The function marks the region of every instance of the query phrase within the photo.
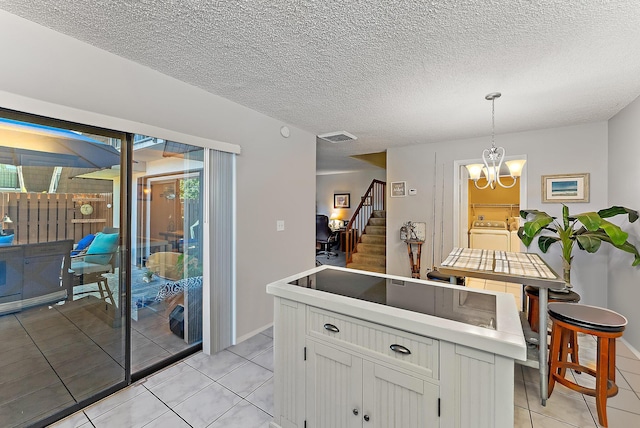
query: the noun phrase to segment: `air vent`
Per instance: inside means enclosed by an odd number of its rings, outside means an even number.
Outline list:
[[[344,131],[335,131],[337,132],[332,132],[319,135],[317,137],[326,141],[333,143],[341,143],[356,140],[357,137]]]

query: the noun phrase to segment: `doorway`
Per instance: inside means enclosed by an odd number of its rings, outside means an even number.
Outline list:
[[[503,203],[490,200],[486,201],[487,207],[473,207],[471,203],[483,204],[484,202],[476,199],[472,201],[469,189],[469,176],[466,165],[481,163],[482,159],[454,160],[454,204],[453,208],[454,218],[453,238],[455,247],[465,248],[469,247],[469,232],[474,220],[480,220],[480,215],[486,220],[494,219],[505,222],[507,230],[516,229],[520,226],[519,210],[526,209],[527,181],[527,168],[526,163],[515,187],[518,187],[517,208],[513,202]],[[505,160],[527,159],[527,155],[516,155],[505,158]],[[519,245],[518,252],[523,248]],[[517,224],[512,223],[517,220]]]

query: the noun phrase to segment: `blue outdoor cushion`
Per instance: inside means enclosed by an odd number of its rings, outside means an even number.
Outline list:
[[[86,248],[91,244],[95,237],[95,235],[93,234],[88,234],[79,241],[76,247],[71,253],[72,257],[76,255]]]
[[[12,235],[1,235],[0,238],[0,246],[7,246],[12,244],[14,238],[14,234],[10,234]]]
[[[118,233],[109,234],[97,233],[95,237],[91,244],[90,244],[85,256],[84,261],[88,263],[92,263],[104,265],[108,264],[110,262],[112,255],[115,251],[118,244]]]

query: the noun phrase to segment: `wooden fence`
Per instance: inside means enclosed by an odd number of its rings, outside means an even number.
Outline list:
[[[62,194],[31,193],[0,192],[2,203],[2,210],[0,220],[7,214],[11,219],[13,223],[2,223],[3,229],[13,231],[15,235],[13,244],[21,244],[56,241],[70,239],[76,242],[89,233],[95,233],[100,231],[106,226],[113,226],[114,210],[112,193]],[[85,204],[90,204],[94,211],[87,215],[82,215],[80,207]]]

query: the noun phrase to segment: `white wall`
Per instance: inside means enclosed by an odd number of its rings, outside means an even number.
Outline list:
[[[314,266],[315,135],[290,126],[292,135],[287,140],[280,135],[281,122],[147,68],[0,10],[0,50],[4,53],[0,70],[0,106],[62,119],[166,138],[177,133],[240,145],[242,149],[237,166],[237,336],[243,337],[270,324],[273,318],[272,299],[265,294],[265,285],[269,282]],[[276,233],[276,220],[285,220],[285,231]],[[148,130],[157,128],[168,131],[161,135],[155,135]]]
[[[640,97],[609,120],[609,205],[619,205],[638,210],[640,209],[640,195],[639,191],[640,175],[640,170],[638,166],[640,161]],[[640,312],[637,305],[640,300],[640,268],[632,266],[628,256],[618,251],[611,251],[609,256],[608,283],[608,294],[609,308],[622,314],[628,318],[629,324],[624,334],[624,338],[636,349],[640,349]],[[629,241],[640,248],[640,224],[639,220],[630,225],[626,220],[616,222],[626,231],[630,233]]]
[[[318,214],[324,214],[330,217],[333,211],[338,211],[341,220],[349,220],[360,202],[360,199],[364,194],[373,180],[386,181],[386,170],[380,168],[376,170],[369,170],[338,174],[316,175],[316,210]],[[350,209],[334,209],[333,206],[334,193],[350,193]]]
[[[430,239],[432,227],[434,164],[434,153],[437,152],[436,207],[436,231],[435,254],[436,266],[441,262],[440,218],[444,217],[444,242],[442,254],[447,255],[453,247],[453,164],[455,160],[467,160],[480,158],[482,149],[490,147],[490,137],[468,139],[388,149],[387,154],[387,182],[406,181],[408,188],[417,188],[417,195],[400,198],[389,198],[387,214],[387,273],[410,276],[410,268],[405,244],[400,241],[398,230],[407,220],[427,222],[427,241],[423,247],[422,257],[423,277],[432,260]],[[496,144],[505,147],[508,156],[526,155],[528,160],[525,169],[528,185],[526,207],[546,211],[553,215],[561,215],[561,204],[541,204],[541,175],[590,172],[591,181],[590,202],[569,204],[570,212],[596,211],[607,206],[607,122],[600,122],[581,125],[517,133],[496,135]],[[606,306],[607,264],[607,251],[604,247],[597,254],[587,254],[578,250],[574,251],[572,282],[577,292],[581,294],[583,303]],[[559,248],[552,248],[549,253],[541,256],[558,272],[562,272]],[[441,215],[443,166],[444,164],[444,216]],[[534,242],[528,251],[539,251]]]

